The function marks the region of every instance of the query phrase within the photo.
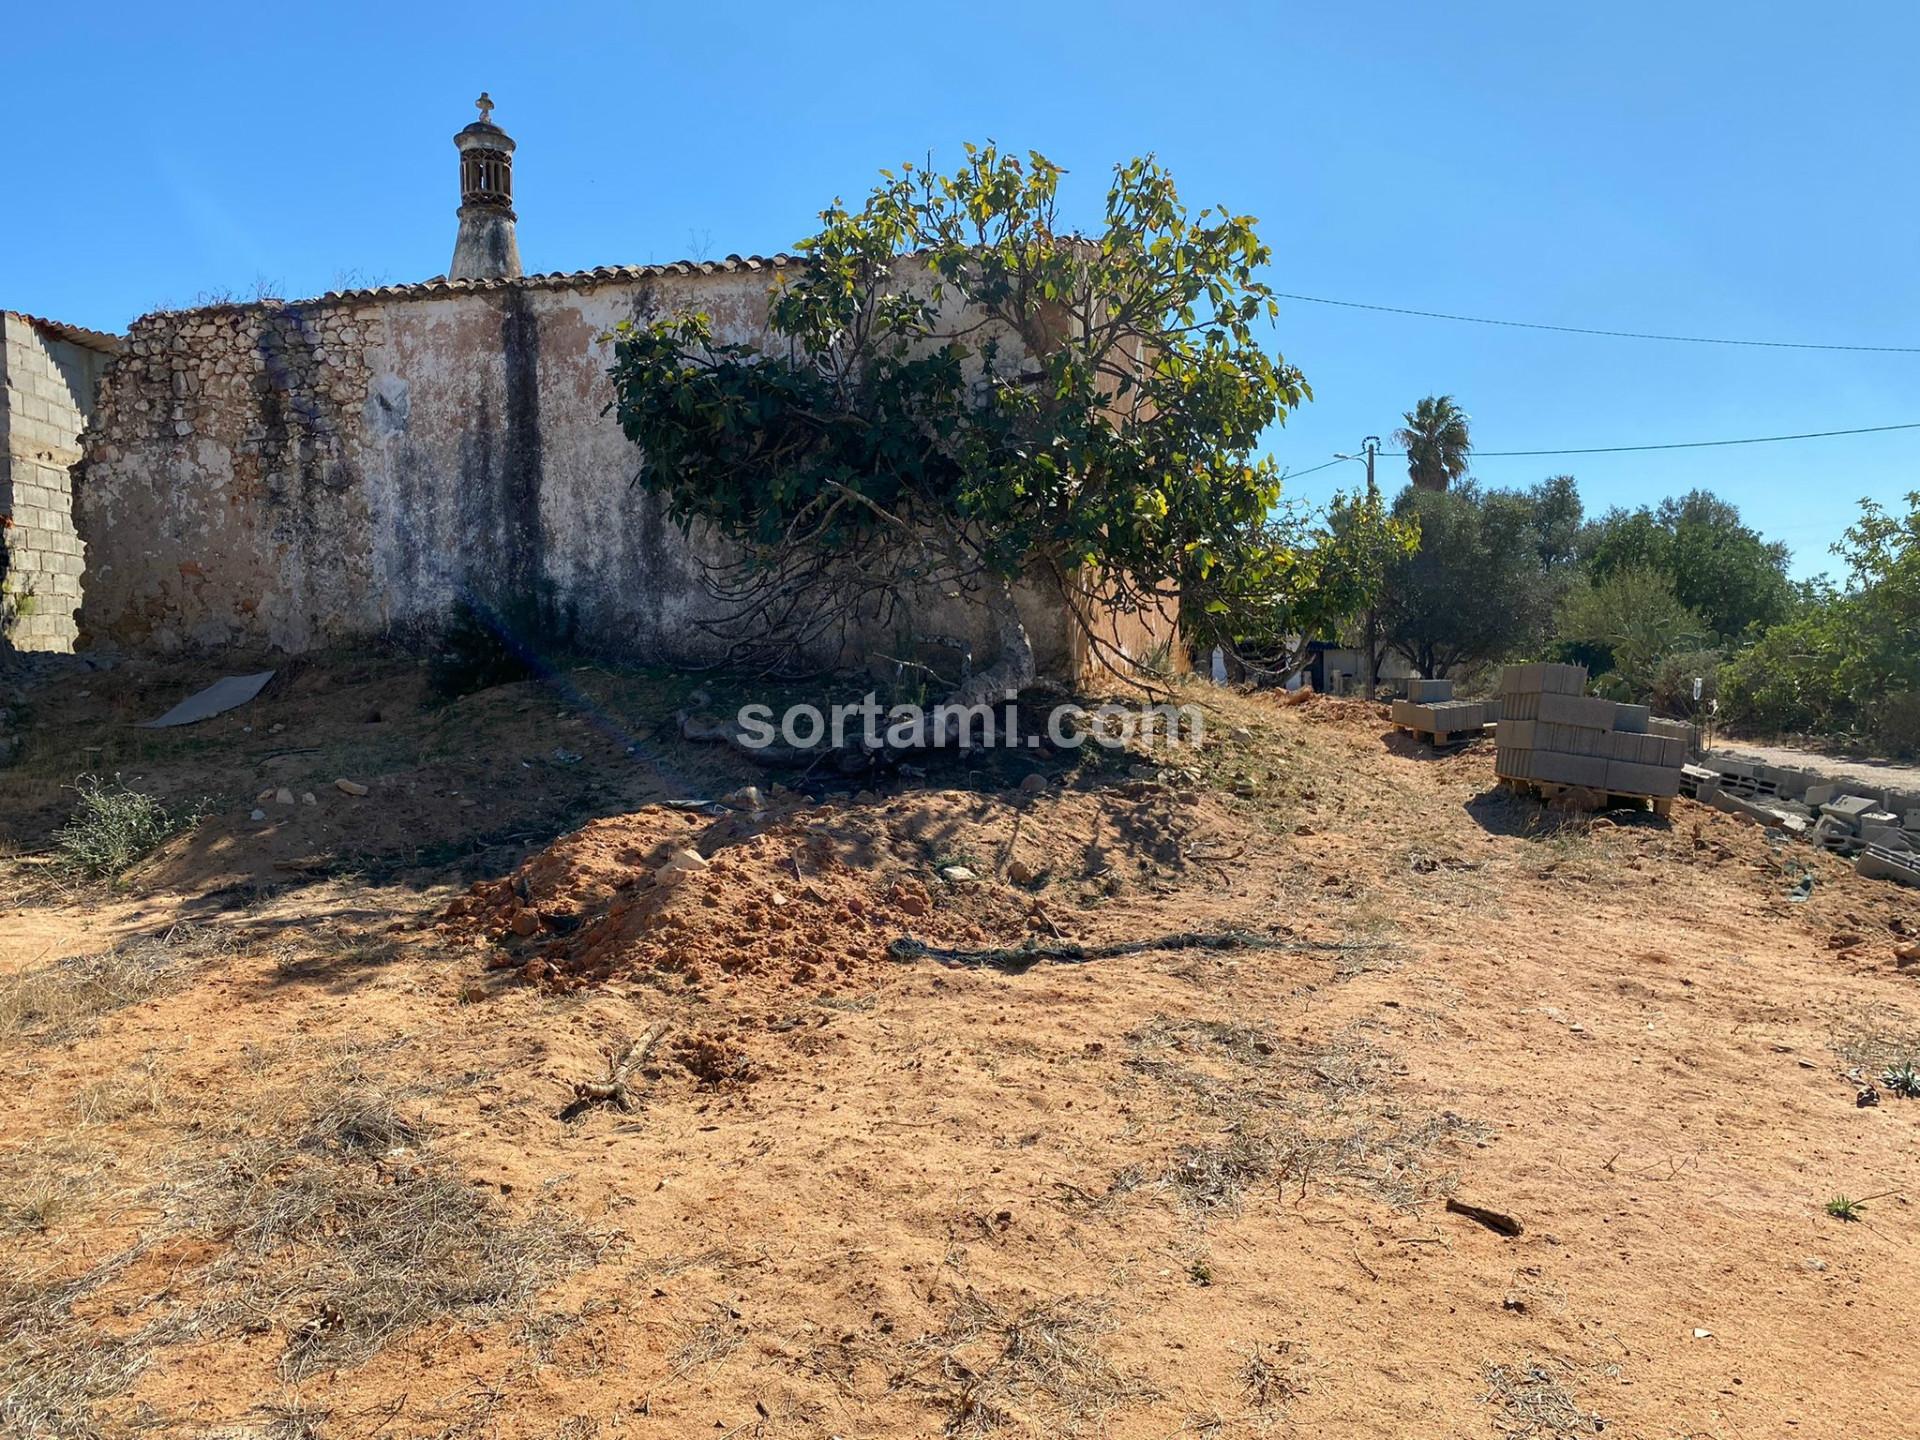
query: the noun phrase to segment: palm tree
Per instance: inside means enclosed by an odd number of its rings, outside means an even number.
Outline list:
[[[1419,401],[1414,411],[1405,413],[1406,426],[1395,432],[1394,438],[1406,451],[1410,481],[1416,488],[1442,492],[1466,471],[1471,445],[1469,434],[1470,417],[1457,406],[1451,396],[1430,396]]]

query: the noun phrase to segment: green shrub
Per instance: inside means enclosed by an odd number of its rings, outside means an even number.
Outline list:
[[[115,879],[173,835],[192,827],[200,819],[198,811],[172,812],[153,796],[127,788],[117,775],[110,784],[96,776],[82,776],[76,783],[78,802],[68,821],[54,836],[57,868],[70,878],[84,880]]]

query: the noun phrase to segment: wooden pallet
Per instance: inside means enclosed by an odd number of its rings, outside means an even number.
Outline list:
[[[1409,726],[1396,724],[1396,728],[1437,749],[1442,749],[1467,744],[1486,736],[1490,727],[1485,725],[1468,730],[1458,731],[1428,731]]]
[[[1540,782],[1502,777],[1501,784],[1516,794],[1533,797],[1547,806],[1590,813],[1610,809],[1649,803],[1655,817],[1670,818],[1674,797],[1657,797],[1549,782]]]

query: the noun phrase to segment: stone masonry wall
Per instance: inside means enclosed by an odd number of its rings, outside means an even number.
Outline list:
[[[443,621],[464,593],[486,598],[544,588],[576,609],[583,641],[647,662],[712,658],[711,645],[695,623],[713,610],[701,583],[701,542],[688,540],[632,482],[640,458],[609,414],[610,329],[622,320],[691,307],[707,311],[721,340],[755,340],[765,335],[769,273],[723,268],[600,281],[595,275],[402,287],[293,304],[260,304],[151,315],[136,323],[103,385],[76,492],[88,566],[81,626],[86,637],[142,649],[269,647],[293,652]],[[1021,599],[1042,665],[1059,672],[1073,664],[1074,639],[1063,606],[1026,593]],[[915,614],[923,627],[986,644],[985,616],[968,613]]]
[[[109,357],[18,314],[0,312],[0,551],[0,623],[9,642],[20,650],[65,651],[73,649],[85,552],[74,525],[70,469],[80,457],[80,434],[93,409],[95,389]]]

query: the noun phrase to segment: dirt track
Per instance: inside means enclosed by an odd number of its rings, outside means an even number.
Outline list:
[[[386,879],[306,872],[219,914],[203,898],[273,871],[248,857],[250,791],[142,872],[153,889],[126,900],[29,902],[7,922],[0,966],[14,973],[197,913],[230,938],[124,1009],[0,1039],[14,1103],[0,1120],[0,1172],[12,1193],[63,1197],[10,1219],[12,1284],[96,1277],[33,1330],[15,1297],[0,1390],[119,1338],[136,1373],[84,1401],[118,1435],[149,1405],[172,1433],[366,1435],[1467,1434],[1723,1435],[1896,1435],[1913,1417],[1908,1300],[1919,1285],[1920,1100],[1856,1107],[1854,1079],[1920,1045],[1915,898],[1683,800],[1670,827],[1639,816],[1568,826],[1494,790],[1486,750],[1433,758],[1358,704],[1231,702],[1199,778],[1163,787],[1062,771],[1041,795],[901,786],[860,799],[785,797],[759,825],[727,831],[701,886],[652,898],[648,856],[687,820],[609,793],[615,750],[568,767],[608,818],[531,862],[506,908],[412,869]],[[466,1222],[530,1277],[524,1290],[458,1290],[433,1314],[368,1341],[368,1290],[321,1284],[363,1210],[443,1172],[485,1203]],[[373,676],[392,747],[360,773],[420,830],[407,843],[469,851],[431,828],[530,805],[525,771],[437,754],[400,681]],[[1157,952],[1007,972],[887,958],[898,928],[953,946],[1243,929],[1295,948]],[[638,1080],[640,1108],[555,1115],[653,1022],[672,1028]],[[379,851],[368,810],[290,820],[334,831],[251,841],[272,856]],[[242,1252],[246,1220],[324,1182],[339,1187],[331,1221]],[[518,690],[430,723],[520,753]],[[339,1126],[339,1094],[390,1105],[371,1150]],[[1445,1209],[1449,1195],[1512,1215],[1525,1228],[1510,1239]],[[221,764],[263,767],[272,703]],[[1830,1196],[1881,1193],[1850,1223],[1824,1213]],[[951,886],[936,871],[960,861],[984,878]],[[260,1134],[288,1137],[264,1162],[249,1148]]]

